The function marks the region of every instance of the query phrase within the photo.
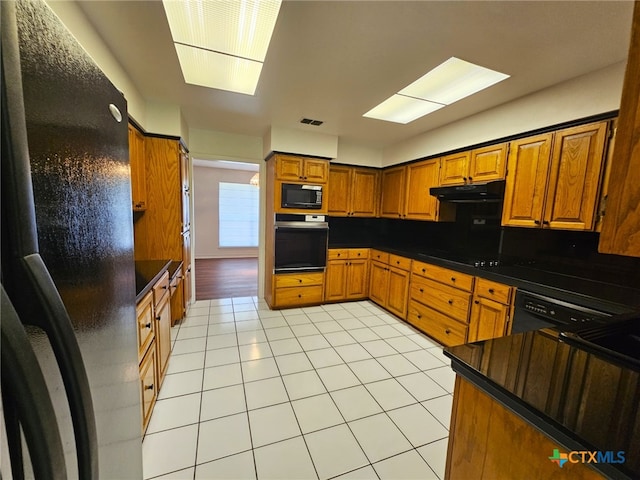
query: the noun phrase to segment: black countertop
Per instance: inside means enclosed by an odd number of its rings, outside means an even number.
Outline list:
[[[151,289],[164,272],[168,270],[172,264],[176,263],[181,264],[181,262],[173,262],[167,259],[163,259],[161,260],[151,260],[135,261],[136,291],[136,302],[139,302]]]
[[[455,270],[472,275],[484,278],[532,292],[566,301],[612,314],[624,313],[640,309],[640,288],[623,285],[617,285],[550,270],[543,270],[532,265],[528,266],[510,265],[478,268],[458,260],[453,256],[447,259],[444,252],[430,252],[375,246],[372,248]],[[329,248],[358,248],[355,246],[333,246]]]
[[[617,452],[624,451],[625,463],[600,463],[591,465],[608,477],[624,479],[640,478],[640,371],[604,358],[582,348],[562,342],[554,330],[539,330],[445,349],[445,354],[452,359],[452,367],[455,372],[517,414],[558,444],[560,450],[614,452],[612,459],[617,460]]]

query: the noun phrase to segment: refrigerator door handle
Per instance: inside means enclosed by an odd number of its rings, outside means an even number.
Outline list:
[[[0,327],[1,376],[3,408],[7,433],[11,466],[11,477],[15,479],[24,479],[24,474],[21,435],[22,430],[29,453],[35,478],[42,479],[67,478],[65,458],[56,417],[44,377],[23,326],[2,285],[1,288],[1,310],[2,320]]]

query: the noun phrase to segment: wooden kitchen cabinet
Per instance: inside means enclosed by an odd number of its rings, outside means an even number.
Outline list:
[[[132,207],[134,211],[144,211],[147,207],[147,190],[145,166],[145,143],[144,136],[136,127],[129,123],[128,126],[129,152],[129,156],[131,175],[131,183]]]
[[[475,281],[475,277],[460,272],[414,260],[411,273],[411,286],[407,321],[445,346],[451,346],[467,342],[469,324],[469,316],[473,286]]]
[[[171,326],[173,327],[178,321],[184,317],[184,297],[183,274],[183,268],[181,264],[170,280],[170,292],[171,314]]]
[[[367,249],[329,249],[327,267],[325,275],[325,301],[337,301],[362,299],[367,298],[368,294],[369,253]]]
[[[160,389],[168,366],[171,349],[171,331],[170,285],[168,272],[166,272],[153,288],[155,327],[156,335],[157,367],[157,378],[158,390]]]
[[[604,165],[605,153],[607,142],[608,122],[599,122],[565,129],[512,142],[508,162],[508,171],[502,220],[503,226],[538,227],[571,230],[593,230],[595,225],[595,217]]]
[[[373,217],[377,214],[379,172],[374,169],[331,164],[329,168],[329,187],[328,210],[329,215],[336,216]]]
[[[311,273],[299,273],[275,274],[273,282],[273,303],[272,308],[285,308],[318,304],[322,303],[324,296],[324,272],[313,272]]]
[[[407,165],[404,218],[416,220],[441,221],[451,221],[455,220],[455,206],[450,203],[442,203],[435,197],[430,194],[430,187],[438,187],[441,164],[441,159],[432,159]]]
[[[190,176],[188,152],[179,139],[153,136],[145,136],[146,174],[148,190],[146,212],[134,221],[135,260],[168,259],[183,263],[183,286],[190,282],[191,261],[190,254]],[[191,300],[191,291],[183,288],[183,306],[180,310],[185,312]]]
[[[635,1],[630,47],[622,93],[615,149],[612,160],[608,200],[599,241],[599,252],[640,257],[640,86],[640,6]]]
[[[275,154],[276,170],[276,179],[283,181],[305,182],[312,183],[326,183],[328,178],[328,171],[329,161],[290,155]]]
[[[476,278],[472,308],[470,316],[468,342],[474,342],[509,335],[511,331],[515,288],[482,278]]]
[[[451,421],[445,473],[445,478],[452,479],[482,478],[491,479],[515,478],[600,480],[604,477],[584,463],[566,462],[562,468],[547,459],[559,445],[513,412],[467,381],[457,376],[454,389]]]
[[[383,170],[381,176],[381,189],[380,216],[390,218],[403,218],[404,213],[405,191],[406,166],[400,166]]]
[[[157,369],[156,364],[156,348],[149,348],[140,363],[139,368],[142,417],[142,433],[145,433],[151,417],[158,394]]]
[[[409,285],[409,274],[411,266],[411,260],[407,258],[374,250],[372,252],[370,267],[369,298],[400,318],[405,319],[407,314],[407,308]]]
[[[153,307],[153,295],[150,291],[136,306],[136,311],[138,331],[137,340],[138,338],[138,353],[139,361],[141,361],[145,353],[149,348],[155,337],[155,327]]]
[[[440,185],[458,185],[476,183],[482,183],[505,178],[507,143],[503,143],[449,155],[441,158],[442,166],[440,180]]]

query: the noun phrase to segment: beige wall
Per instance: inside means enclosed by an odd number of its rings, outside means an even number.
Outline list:
[[[219,235],[218,222],[218,206],[219,182],[247,183],[255,173],[254,171],[239,170],[194,166],[193,170],[194,208],[195,239],[194,244],[194,258],[213,258],[258,257],[258,248],[218,248]]]

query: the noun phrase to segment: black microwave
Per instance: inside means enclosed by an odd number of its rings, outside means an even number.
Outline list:
[[[322,209],[322,193],[323,187],[320,185],[296,184],[281,183],[281,208],[304,209]]]

